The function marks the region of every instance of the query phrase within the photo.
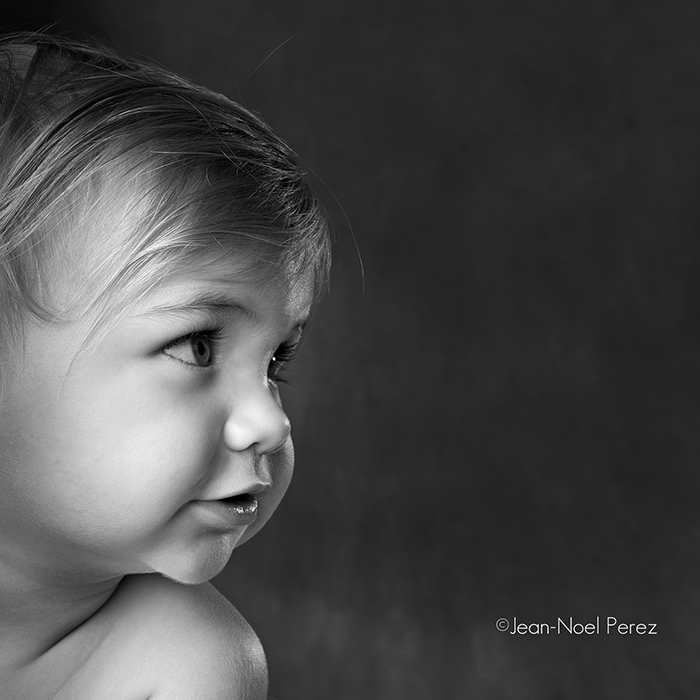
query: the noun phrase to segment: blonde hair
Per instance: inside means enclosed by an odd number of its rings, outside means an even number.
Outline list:
[[[123,58],[103,47],[40,34],[0,37],[0,313],[4,321],[20,318],[28,311],[47,322],[60,316],[50,293],[52,277],[72,275],[85,287],[78,295],[86,308],[99,307],[102,315],[146,291],[168,273],[188,266],[197,252],[231,251],[259,274],[294,276],[312,273],[319,291],[328,276],[330,251],[327,216],[310,188],[294,153],[255,115],[230,100],[145,61]],[[102,258],[77,275],[81,249],[87,250],[98,240]]]

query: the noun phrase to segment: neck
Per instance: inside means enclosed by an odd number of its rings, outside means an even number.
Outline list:
[[[79,627],[104,605],[119,584],[121,577],[101,580],[90,580],[73,573],[22,568],[10,557],[0,555],[0,669],[10,670],[29,665],[55,646]]]

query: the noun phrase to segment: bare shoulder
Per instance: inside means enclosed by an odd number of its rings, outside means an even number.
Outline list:
[[[115,595],[112,614],[114,621],[108,646],[118,650],[119,666],[131,669],[132,678],[139,677],[147,690],[146,696],[158,700],[264,700],[267,696],[267,668],[261,644],[251,627],[234,607],[210,584],[185,586],[156,575],[146,575],[126,578]]]

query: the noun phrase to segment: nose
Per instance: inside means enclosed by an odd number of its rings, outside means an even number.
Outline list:
[[[245,390],[236,391],[232,397],[230,410],[224,428],[224,442],[231,451],[244,451],[252,448],[257,455],[272,453],[282,448],[290,436],[291,428],[288,418],[282,407],[277,386],[266,383],[258,386],[250,386]]]

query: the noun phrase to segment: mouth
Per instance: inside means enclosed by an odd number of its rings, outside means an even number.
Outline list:
[[[258,500],[256,495],[252,493],[244,493],[228,497],[220,500],[221,503],[225,504],[240,513],[253,514],[257,512],[258,506]]]
[[[257,520],[259,513],[258,497],[253,493],[247,492],[216,500],[201,500],[194,503],[207,526],[217,531],[227,532],[237,528],[249,526]]]

